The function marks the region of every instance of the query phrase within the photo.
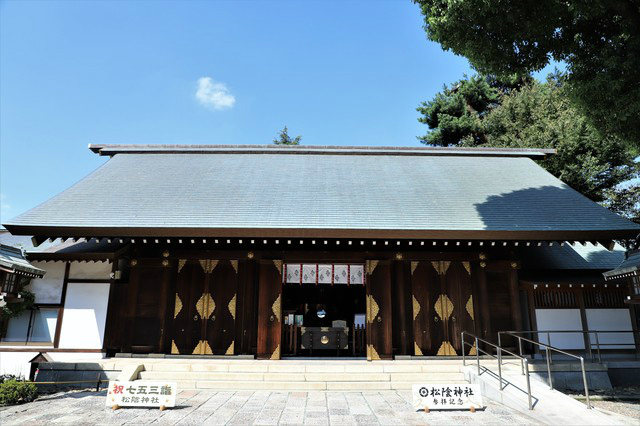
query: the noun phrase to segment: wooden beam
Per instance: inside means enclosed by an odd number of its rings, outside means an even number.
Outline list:
[[[63,284],[60,303],[61,307],[58,312],[58,314],[53,344],[54,348],[58,348],[59,346],[60,337],[62,325],[64,314],[64,307],[66,299],[67,290],[69,278],[70,265],[71,261],[67,261],[65,267],[65,271],[63,280]]]

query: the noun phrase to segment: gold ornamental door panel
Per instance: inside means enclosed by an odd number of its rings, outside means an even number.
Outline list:
[[[203,327],[203,318],[209,308],[207,299],[205,295],[205,273],[198,260],[179,260],[173,316],[173,333],[171,347],[171,354],[185,354],[202,353]]]
[[[412,301],[414,338],[414,354],[418,356],[425,355],[455,356],[461,354],[459,333],[464,330],[474,331],[474,306],[471,291],[471,266],[470,262],[448,261],[413,261],[411,265]]]
[[[371,361],[376,360],[392,358],[392,335],[391,286],[391,263],[386,260],[368,260],[365,265],[366,277],[365,288],[366,286],[366,325],[367,359]]]
[[[238,261],[206,259],[187,260],[182,258],[178,263],[178,272],[174,310],[173,337],[171,347],[171,354],[196,354],[200,355],[217,354],[234,354],[234,348]]]

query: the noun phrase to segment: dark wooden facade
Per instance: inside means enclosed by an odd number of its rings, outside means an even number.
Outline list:
[[[279,359],[282,352],[283,319],[282,306],[282,268],[285,263],[315,262],[364,264],[366,274],[366,354],[369,359],[390,359],[397,355],[461,355],[460,333],[465,330],[493,340],[498,330],[522,328],[522,315],[518,285],[518,259],[511,258],[508,251],[483,252],[467,251],[432,252],[415,250],[397,251],[278,250],[272,246],[262,250],[243,250],[236,246],[226,250],[138,244],[122,251],[117,263],[122,277],[115,282],[110,297],[104,345],[108,353],[153,353],[189,355],[253,355],[261,359]]]

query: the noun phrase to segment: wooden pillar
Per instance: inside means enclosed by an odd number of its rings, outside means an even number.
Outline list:
[[[589,344],[593,348],[595,348],[595,342],[591,343],[590,341],[591,335],[590,337],[586,331],[588,331],[588,324],[584,299],[584,289],[581,288],[576,290],[576,298],[580,312],[581,322],[583,334],[583,338],[585,350],[589,353]]]
[[[60,303],[61,306],[58,313],[55,332],[53,344],[54,348],[58,348],[59,346],[60,337],[64,313],[66,298],[69,276],[70,266],[71,262],[67,261],[65,267],[65,271],[63,280],[63,284]]]
[[[392,346],[392,322],[391,289],[391,263],[387,260],[368,260],[366,264],[367,273],[366,278],[367,304],[367,342],[368,346],[367,355],[368,360],[389,359],[393,359]]]
[[[394,344],[398,355],[411,355],[410,351],[414,348],[411,344],[413,339],[412,314],[411,306],[408,304],[411,297],[411,287],[409,277],[409,263],[402,261],[395,261],[393,265],[393,283],[392,287],[393,293],[393,301],[392,318],[393,316],[392,332]]]
[[[113,324],[117,315],[116,289],[115,286],[116,282],[115,275],[117,270],[118,260],[117,255],[112,262],[112,270],[111,274],[107,308],[107,312],[105,320],[105,330],[102,349],[105,352],[113,346],[115,336],[114,336],[117,331]]]
[[[481,266],[478,271],[478,284],[480,295],[480,303],[481,307],[480,311],[481,315],[482,332],[481,337],[486,339],[491,336],[491,324],[490,320],[489,297],[488,293],[486,272],[485,268]]]
[[[520,305],[520,299],[519,295],[518,276],[517,270],[514,266],[509,272],[509,292],[510,296],[511,314],[514,328],[517,332],[522,330],[522,313]]]
[[[239,345],[237,354],[255,354],[257,321],[256,288],[256,262],[251,259],[239,260],[238,296],[237,303],[237,313],[236,332],[237,340]]]
[[[158,353],[169,353],[171,349],[170,340],[172,333],[172,324],[175,302],[175,297],[169,297],[175,295],[175,280],[173,279],[177,274],[177,264],[175,261],[168,264],[170,265],[164,266],[160,288],[158,311],[158,317],[161,321],[161,328],[158,343]]]
[[[138,261],[137,259],[132,259],[129,264],[130,266],[130,280],[127,297],[127,306],[123,310],[125,313],[125,319],[124,324],[126,325],[126,329],[123,334],[125,336],[122,343],[122,348],[123,352],[131,352],[132,341],[134,336],[134,331],[136,324],[136,307],[138,299],[138,290],[140,278],[140,269],[137,265]]]
[[[282,309],[281,305],[282,295],[282,260],[261,260],[259,268],[258,324],[257,349],[257,357],[260,359],[280,359],[281,349],[282,325]]]

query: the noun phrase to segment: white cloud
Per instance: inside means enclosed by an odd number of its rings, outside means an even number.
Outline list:
[[[202,77],[198,79],[196,92],[195,96],[199,103],[207,107],[219,110],[230,108],[235,104],[235,98],[224,83],[217,82],[210,77]]]

